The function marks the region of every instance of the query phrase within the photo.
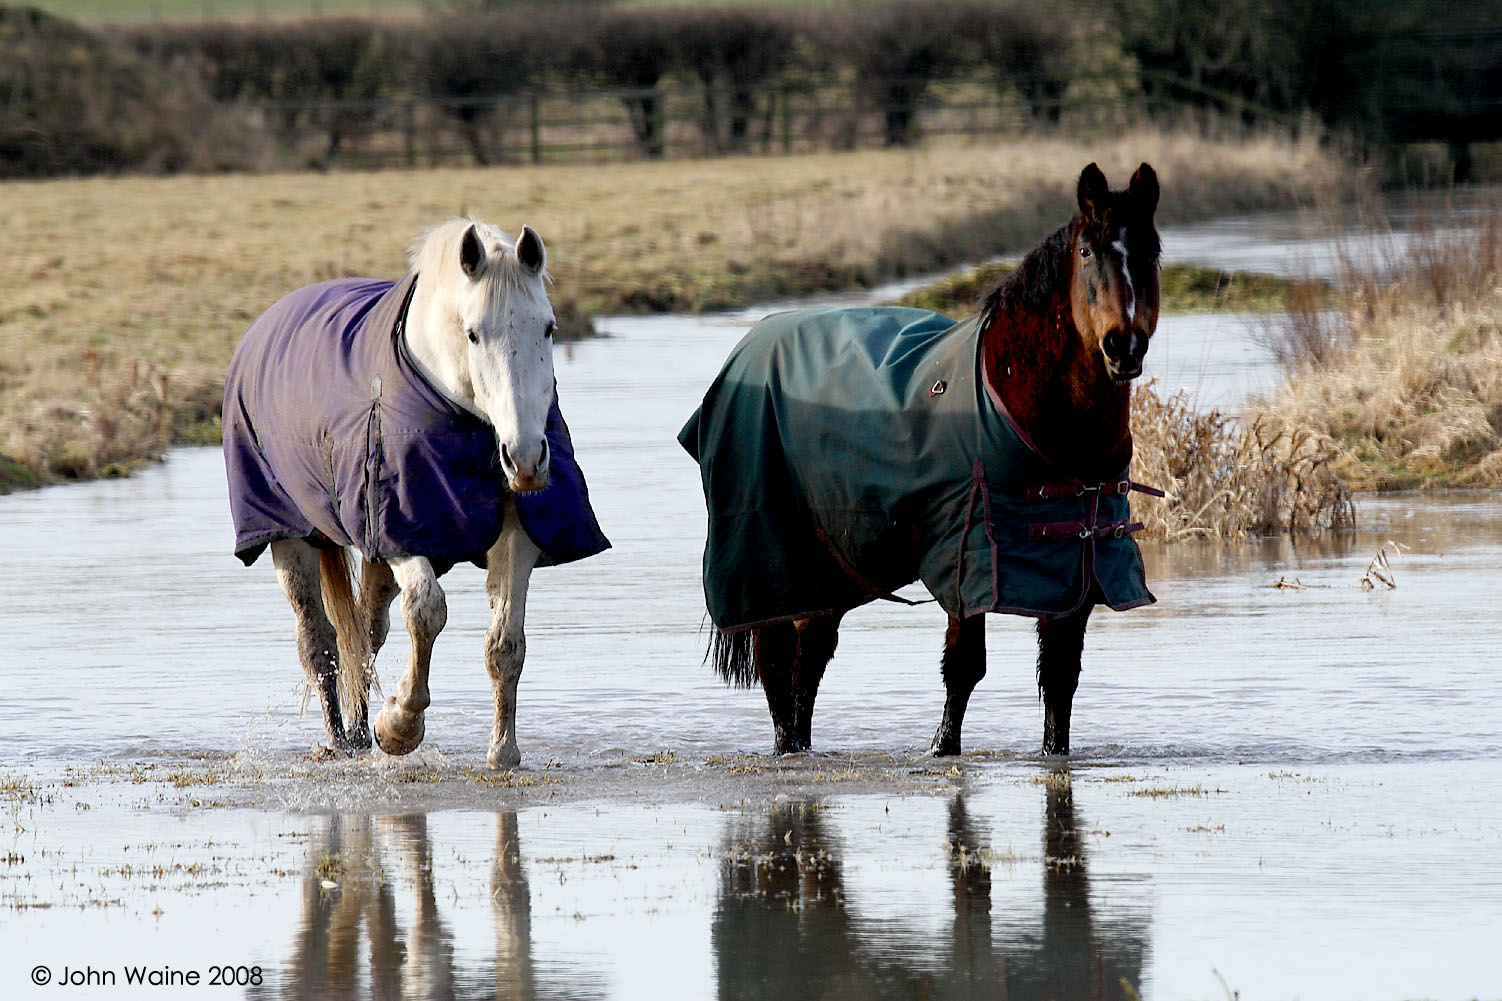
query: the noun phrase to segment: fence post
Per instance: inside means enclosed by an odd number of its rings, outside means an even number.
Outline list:
[[[404,135],[405,155],[407,167],[415,167],[417,163],[414,102],[411,98],[402,102],[402,127]]]
[[[529,108],[530,116],[530,150],[532,162],[536,164],[541,162],[540,124],[540,99],[538,94],[534,89],[530,94]]]
[[[783,154],[789,154],[791,150],[791,109],[790,105],[791,87],[785,83],[780,89],[779,95],[780,99],[780,124],[782,135]]]

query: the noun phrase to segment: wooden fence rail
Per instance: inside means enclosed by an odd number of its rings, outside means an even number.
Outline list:
[[[878,86],[837,83],[782,84],[751,90],[681,86],[630,89],[534,90],[478,97],[398,97],[386,99],[259,102],[248,105],[283,143],[310,163],[349,166],[433,166],[466,162],[482,164],[592,162],[737,154],[780,154],[904,145],[939,136],[1006,137],[1066,128],[1075,133],[1101,132],[1164,116],[1184,117],[1189,107],[1166,86],[1144,93],[1135,82],[1119,78],[1073,79],[1066,88],[1043,81],[991,78],[940,81],[884,81]],[[1281,116],[1228,98],[1222,110],[1242,125],[1290,124]]]

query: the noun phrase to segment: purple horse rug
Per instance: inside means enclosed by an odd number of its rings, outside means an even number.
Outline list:
[[[321,546],[354,546],[372,561],[407,555],[426,556],[440,575],[461,561],[484,566],[487,551],[501,534],[507,497],[512,497],[523,528],[542,550],[538,565],[555,565],[589,557],[610,547],[595,518],[555,392],[545,429],[550,455],[549,485],[537,492],[512,494],[499,464],[497,441],[489,423],[446,399],[420,374],[406,350],[402,326],[417,276],[410,273],[398,283],[368,279],[340,279],[301,289],[280,300],[246,330],[227,371],[223,414],[223,441],[237,556],[249,566],[274,541],[299,537]]]

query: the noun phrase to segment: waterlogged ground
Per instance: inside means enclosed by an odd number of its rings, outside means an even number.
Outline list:
[[[1157,606],[1092,623],[1069,762],[1041,760],[1029,624],[992,616],[990,673],[973,698],[960,761],[923,758],[943,701],[936,663],[944,622],[934,608],[867,607],[849,616],[815,716],[815,753],[774,760],[761,695],[724,689],[708,672],[698,566],[704,521],[695,468],[672,438],[748,318],[614,320],[609,339],[570,348],[557,359],[562,399],[612,551],[596,559],[534,575],[521,703],[522,770],[495,774],[482,766],[491,713],[480,651],[486,613],[480,572],[462,567],[448,576],[450,625],[438,643],[427,744],[409,759],[311,760],[322,726],[304,714],[287,610],[268,564],[244,570],[233,557],[218,453],[186,450],[135,478],[0,497],[0,967],[0,997],[123,996],[633,998],[841,997],[1502,998],[1492,939],[1502,923],[1502,617],[1502,494],[1363,499],[1358,533],[1325,543],[1145,546]],[[1244,322],[1213,317],[1165,324],[1149,358],[1163,384],[1218,387],[1228,401],[1268,371]],[[1354,586],[1389,540],[1406,548],[1390,565],[1397,588]],[[389,689],[404,658],[399,628],[378,665]]]

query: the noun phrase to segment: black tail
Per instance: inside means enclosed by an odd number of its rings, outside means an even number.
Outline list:
[[[759,676],[756,668],[753,644],[753,630],[745,629],[730,634],[716,628],[706,659],[712,661],[715,672],[729,685],[745,688],[755,687],[759,682]]]

